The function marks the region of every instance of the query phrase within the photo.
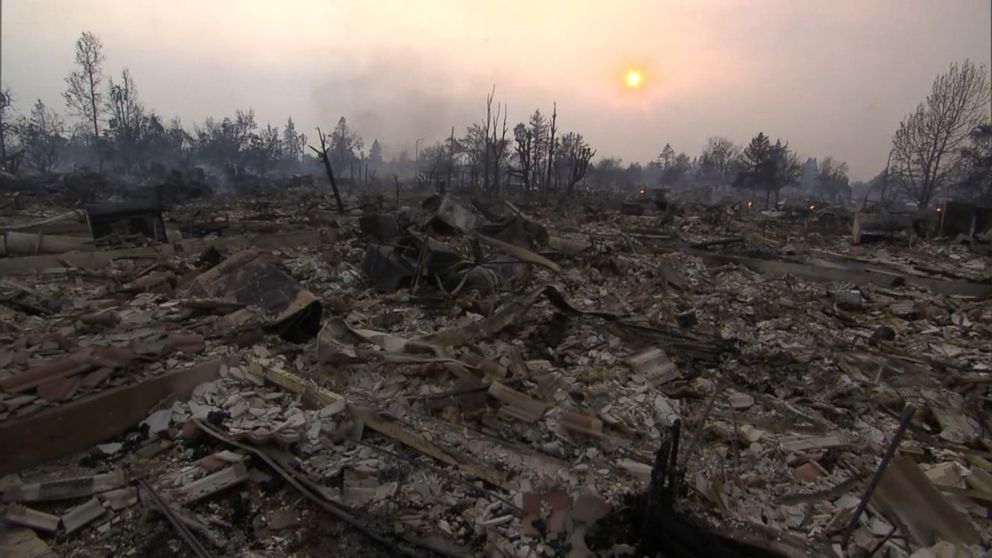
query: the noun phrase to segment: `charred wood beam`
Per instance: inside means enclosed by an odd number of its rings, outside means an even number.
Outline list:
[[[308,500],[320,509],[354,528],[382,546],[393,555],[415,557],[420,555],[401,546],[395,541],[373,530],[351,512],[346,506],[326,500],[304,485],[293,473],[286,469],[267,453],[259,448],[237,442],[226,437],[219,432],[197,420],[193,419],[198,428],[210,436],[221,442],[253,454],[260,459]]]
[[[307,146],[318,155],[323,164],[331,186],[336,202],[338,213],[343,214],[345,210],[334,175],[327,152],[328,148],[326,141],[326,137],[318,126],[317,131],[320,142],[320,148],[319,150],[313,146]]]

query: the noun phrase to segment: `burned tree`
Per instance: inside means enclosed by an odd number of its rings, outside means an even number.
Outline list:
[[[556,130],[557,112],[557,104],[556,101],[553,105],[553,110],[549,126],[549,133],[546,164],[546,172],[545,187],[549,189],[552,187],[552,177],[556,140],[555,136],[557,129]]]
[[[531,116],[528,123],[533,140],[533,152],[532,167],[533,171],[530,183],[537,187],[540,186],[544,178],[544,170],[547,162],[546,158],[549,128],[547,119],[538,108]]]
[[[294,166],[299,163],[304,153],[304,147],[306,143],[305,135],[297,133],[293,119],[289,117],[283,131],[282,147],[285,158]]]
[[[828,156],[819,164],[815,182],[818,194],[822,199],[832,201],[842,201],[850,197],[851,190],[849,184],[849,180],[847,175],[848,167],[846,163],[835,161],[832,157]]]
[[[508,170],[510,175],[518,178],[526,191],[543,186],[550,190],[552,185],[552,178],[555,172],[555,145],[556,121],[557,113],[555,104],[551,121],[547,120],[539,109],[533,113],[526,124],[522,122],[517,124],[513,130],[514,147],[512,152],[517,165]]]
[[[671,186],[679,183],[690,169],[691,165],[689,157],[684,153],[676,153],[670,144],[666,143],[661,153],[659,154],[656,166],[660,171],[660,184],[664,186]]]
[[[906,192],[921,209],[927,207],[936,195],[955,180],[962,169],[961,150],[971,132],[989,119],[990,87],[988,69],[984,66],[977,66],[967,60],[960,64],[952,64],[947,73],[938,76],[932,86],[931,92],[901,124],[893,138],[892,172],[904,186]]]
[[[437,142],[422,149],[419,155],[418,171],[419,175],[418,181],[425,181],[438,187],[441,181],[440,177],[444,174],[450,174],[450,169],[445,168],[450,162],[449,152],[451,151],[450,146],[446,145],[441,142]]]
[[[169,122],[168,126],[165,131],[167,149],[172,158],[178,163],[186,163],[189,156],[189,152],[192,144],[192,138],[188,132],[184,129],[180,120],[178,117],[173,117]]]
[[[322,162],[329,180],[336,202],[339,213],[344,214],[344,205],[337,186],[328,153],[329,147],[326,136],[321,131],[317,126],[317,132],[320,143],[320,150],[311,145],[308,147],[315,152]]]
[[[457,145],[457,141],[454,134],[454,126],[452,126],[448,142],[448,148],[449,152],[448,161],[448,173],[446,182],[441,184],[439,193],[443,195],[446,194],[446,189],[451,187],[452,180],[456,162],[455,157]]]
[[[226,117],[219,121],[209,117],[204,121],[203,125],[195,127],[196,136],[194,142],[197,158],[204,162],[234,170],[243,163],[251,144],[251,139],[255,132],[257,125],[253,109],[236,110],[234,118]]]
[[[565,176],[565,195],[570,196],[576,186],[585,176],[590,166],[591,161],[596,152],[585,141],[581,134],[569,132],[562,137],[560,148],[561,167]]]
[[[12,128],[9,122],[9,117],[13,100],[12,94],[8,88],[0,88],[0,167],[6,166],[7,157],[7,144],[8,134]]]
[[[734,186],[751,189],[752,195],[759,189],[764,190],[766,195],[766,207],[770,204],[771,194],[774,192],[777,204],[779,190],[796,182],[800,176],[801,168],[793,152],[788,148],[788,144],[782,144],[781,140],[777,140],[775,144],[771,144],[770,139],[764,133],[760,133],[751,140],[738,159],[738,174],[734,182]]]
[[[47,108],[42,101],[38,98],[27,119],[23,119],[18,123],[16,131],[22,146],[27,164],[40,173],[50,173],[59,161],[60,150],[65,141],[63,136],[65,129],[63,120],[57,113]]]
[[[369,151],[368,159],[370,164],[374,170],[382,166],[383,162],[383,158],[382,149],[378,139],[374,139]]]
[[[740,153],[739,148],[728,139],[720,137],[710,137],[699,158],[699,177],[705,184],[715,187],[725,185],[732,181],[737,158]]]
[[[364,146],[363,140],[359,134],[351,129],[348,125],[346,119],[342,116],[339,120],[332,133],[329,137],[329,151],[330,159],[338,169],[346,167],[349,169],[350,178],[354,178],[352,168],[353,163],[359,158],[359,154]]]
[[[535,145],[533,131],[522,123],[518,123],[513,130],[515,144],[514,145],[514,153],[517,166],[509,170],[510,175],[519,179],[526,191],[530,191],[532,184],[532,178],[534,166],[534,149]]]
[[[93,145],[101,171],[103,161],[99,145],[100,135],[99,124],[103,101],[103,96],[100,89],[103,78],[102,67],[105,58],[102,52],[103,45],[99,38],[91,32],[83,32],[75,45],[75,59],[78,69],[70,73],[65,79],[68,88],[62,93],[69,109],[92,125]]]
[[[987,202],[992,202],[992,124],[986,123],[975,129],[969,136],[969,144],[960,151],[963,161],[964,171],[957,185],[963,196]]]
[[[109,81],[109,102],[107,106],[110,113],[109,128],[110,134],[114,141],[116,150],[124,165],[125,169],[129,171],[140,156],[140,146],[145,118],[143,105],[139,101],[137,89],[128,68],[123,68],[120,83],[115,83],[111,77]]]
[[[461,149],[464,154],[464,167],[468,174],[469,182],[473,185],[479,185],[484,167],[486,144],[484,138],[484,131],[482,126],[478,123],[474,123],[466,129],[466,133],[460,141]]]
[[[494,196],[499,194],[500,184],[500,169],[508,144],[506,139],[507,129],[506,105],[497,104],[495,114],[492,109],[495,92],[495,84],[492,91],[487,97],[487,109],[486,120],[481,128],[483,153],[481,158],[483,179],[482,184],[484,191]],[[503,118],[501,132],[499,121],[501,114]]]
[[[252,165],[262,174],[265,175],[273,169],[284,156],[284,145],[277,128],[267,125],[259,134],[252,134],[249,143],[249,152]]]

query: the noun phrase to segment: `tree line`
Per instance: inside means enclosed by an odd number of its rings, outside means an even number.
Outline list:
[[[495,86],[486,98],[485,116],[457,135],[452,127],[449,137],[415,149],[413,158],[403,149],[387,162],[377,137],[367,148],[364,140],[342,115],[329,135],[321,137],[328,163],[339,178],[357,185],[383,184],[411,177],[443,187],[473,187],[495,197],[517,192],[556,197],[571,197],[577,189],[633,191],[650,187],[736,190],[770,205],[784,188],[799,187],[818,200],[842,203],[850,200],[852,190],[846,164],[831,157],[801,161],[787,142],[760,132],[742,147],[723,137],[711,137],[698,155],[691,156],[666,144],[655,159],[643,165],[600,156],[580,132],[561,130],[557,104],[553,104],[549,115],[539,109],[510,127],[507,106],[495,99]],[[106,74],[103,44],[92,32],[83,32],[75,44],[75,67],[66,78],[62,97],[71,122],[38,98],[27,114],[13,120],[11,90],[0,87],[0,164],[9,171],[21,161],[36,172],[49,173],[70,163],[126,173],[148,171],[152,165],[185,167],[204,164],[233,173],[251,172],[263,175],[318,168],[318,159],[307,154],[308,139],[290,116],[282,128],[259,124],[251,107],[220,118],[209,117],[187,129],[177,117],[167,120],[144,105],[131,71],[125,66],[118,77]],[[954,195],[992,200],[992,133],[988,68],[967,62],[954,64],[934,81],[930,95],[901,122],[895,134],[886,168],[868,184],[885,200],[904,199],[924,208],[941,196]]]
[[[39,173],[49,173],[68,161],[81,166],[90,166],[102,171],[109,165],[111,169],[128,173],[145,169],[154,163],[166,166],[189,166],[195,164],[207,164],[226,169],[250,168],[263,174],[276,170],[295,169],[303,160],[306,136],[298,131],[291,116],[282,129],[268,125],[260,127],[251,108],[218,119],[209,117],[188,131],[177,117],[167,120],[144,105],[133,75],[126,66],[117,78],[104,72],[105,58],[102,41],[91,32],[83,32],[75,44],[75,67],[66,78],[62,97],[71,120],[68,124],[59,112],[38,98],[27,113],[12,122],[10,116],[13,95],[8,88],[0,89],[0,158],[9,170],[18,160]]]

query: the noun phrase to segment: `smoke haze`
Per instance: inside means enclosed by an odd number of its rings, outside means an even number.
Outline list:
[[[652,161],[665,143],[695,155],[709,136],[724,135],[741,144],[759,131],[785,139],[802,156],[833,156],[850,164],[853,179],[868,179],[884,166],[892,135],[902,118],[925,98],[934,77],[965,57],[989,66],[992,41],[988,0],[929,1],[893,0],[875,2],[818,0],[614,2],[566,1],[445,2],[247,1],[14,0],[2,3],[2,83],[13,90],[18,111],[23,114],[36,97],[60,109],[63,79],[73,67],[73,43],[83,29],[102,37],[109,75],[130,67],[145,105],[167,117],[178,115],[188,127],[208,116],[230,115],[237,108],[254,107],[259,120],[281,126],[290,115],[308,135],[316,124],[327,129],[345,115],[369,145],[377,137],[389,156],[405,149],[412,153],[416,139],[434,142],[484,117],[486,95],[495,83],[498,100],[508,104],[510,128],[538,108],[548,112],[557,100],[560,129],[581,131],[602,156],[615,155],[630,161]],[[631,66],[644,71],[645,85],[636,92],[623,88],[622,75]]]

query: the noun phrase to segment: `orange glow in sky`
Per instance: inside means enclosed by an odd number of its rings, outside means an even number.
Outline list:
[[[624,80],[628,88],[635,89],[639,88],[643,82],[643,75],[641,71],[636,69],[631,69],[624,75]]]

